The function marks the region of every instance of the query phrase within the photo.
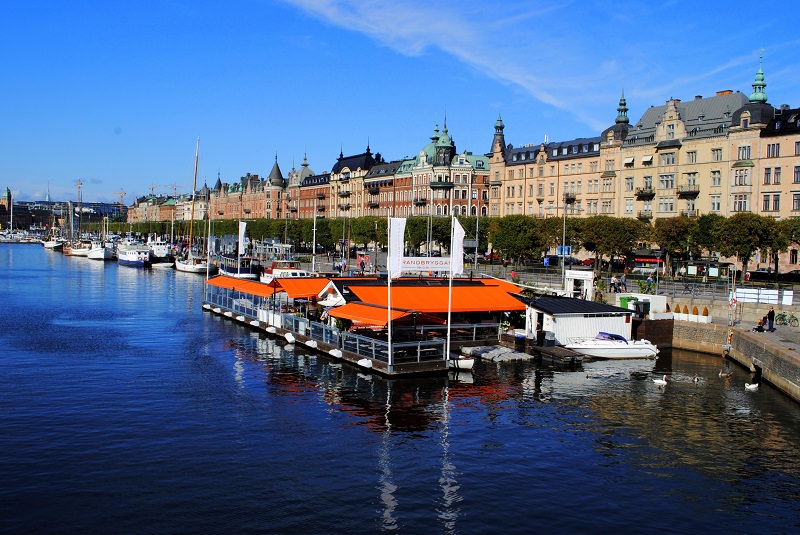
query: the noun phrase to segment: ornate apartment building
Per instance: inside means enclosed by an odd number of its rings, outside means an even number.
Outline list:
[[[346,157],[341,150],[329,173],[314,174],[306,159],[284,179],[276,158],[267,180],[250,174],[229,185],[218,179],[212,190],[205,187],[196,195],[195,218],[288,218],[386,216],[436,215],[477,215],[495,217],[523,214],[533,217],[589,216],[597,214],[635,218],[649,223],[658,218],[691,217],[713,213],[725,216],[747,211],[777,218],[800,217],[800,109],[768,104],[764,71],[759,65],[750,95],[725,89],[709,97],[697,96],[690,100],[669,99],[662,105],[649,107],[635,123],[630,121],[624,93],[619,100],[615,122],[597,136],[516,146],[506,143],[503,119],[497,118],[490,152],[482,156],[458,149],[445,124],[441,131],[436,126],[429,140],[412,158],[388,162],[368,148],[362,153]],[[131,220],[148,220],[170,214],[187,219],[191,202],[183,197],[170,206],[149,197],[130,210]],[[797,264],[797,250],[788,256]]]

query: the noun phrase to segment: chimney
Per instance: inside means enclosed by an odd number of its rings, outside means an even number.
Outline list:
[[[716,92],[716,96],[720,96],[729,95],[733,93],[733,91],[731,90],[722,90]]]

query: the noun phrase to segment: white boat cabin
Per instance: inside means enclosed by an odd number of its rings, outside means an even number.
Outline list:
[[[544,331],[546,339],[554,339],[556,344],[563,345],[576,338],[594,337],[600,331],[622,335],[627,339],[631,339],[633,310],[587,300],[564,297],[540,297],[526,302],[526,323],[525,332],[527,338],[536,338],[539,330]]]

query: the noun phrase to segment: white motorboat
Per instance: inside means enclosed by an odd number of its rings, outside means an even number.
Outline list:
[[[218,258],[218,269],[220,274],[236,278],[257,280],[259,277],[258,271],[259,267],[256,263],[252,262],[252,258],[245,256],[229,256],[223,255]]]
[[[90,249],[87,255],[89,259],[105,261],[106,260],[112,260],[114,257],[114,250],[111,245],[101,240],[92,240]]]
[[[260,276],[260,282],[267,284],[272,283],[275,279],[286,278],[308,278],[313,277],[312,273],[302,268],[299,261],[289,260],[277,260],[272,262],[271,266],[265,269]]]
[[[659,350],[654,344],[647,340],[628,340],[619,334],[600,332],[593,338],[575,339],[564,345],[564,347],[589,357],[604,359],[628,359],[655,358]]]

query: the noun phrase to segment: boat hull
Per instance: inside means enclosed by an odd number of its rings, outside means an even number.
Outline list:
[[[632,359],[655,358],[659,350],[652,343],[645,341],[620,342],[612,341],[596,341],[591,340],[587,341],[567,344],[564,347],[588,357],[600,359]]]

